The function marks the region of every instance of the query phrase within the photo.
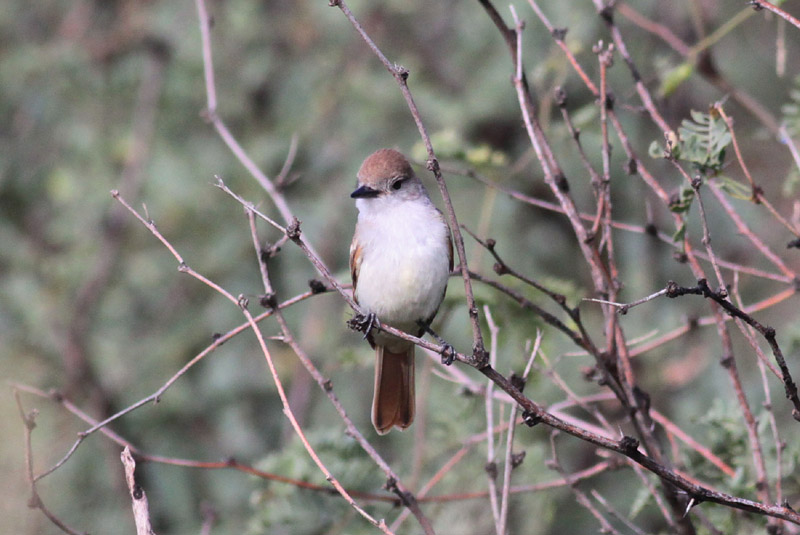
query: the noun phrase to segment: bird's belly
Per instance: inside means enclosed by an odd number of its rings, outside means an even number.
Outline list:
[[[441,301],[449,274],[448,260],[446,253],[432,256],[428,250],[416,251],[412,248],[400,249],[403,254],[387,254],[376,256],[362,262],[357,284],[357,300],[369,312],[376,314],[379,319],[403,330],[417,330],[417,321],[429,319],[436,311]]]

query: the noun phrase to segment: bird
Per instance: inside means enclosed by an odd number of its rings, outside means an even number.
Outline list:
[[[350,264],[354,299],[366,315],[366,338],[375,352],[375,375],[371,420],[377,433],[385,436],[394,426],[402,430],[410,427],[415,415],[414,344],[378,329],[371,329],[374,320],[419,337],[427,331],[444,298],[450,273],[453,268],[453,251],[450,229],[441,213],[432,202],[422,182],[403,155],[394,149],[381,149],[367,156],[357,174],[357,188],[351,194],[358,210],[358,217],[350,250]]]

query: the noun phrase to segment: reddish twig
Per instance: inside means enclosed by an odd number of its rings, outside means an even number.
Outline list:
[[[760,10],[765,9],[775,14],[785,20],[800,30],[800,20],[770,2],[766,0],[749,0],[749,4],[752,5],[755,10]]]
[[[198,13],[201,41],[207,103],[205,114],[219,135],[236,157],[269,195],[284,220],[288,225],[294,217],[283,195],[275,185],[258,167],[247,154],[235,138],[217,112],[217,100],[211,40],[211,19],[204,0],[196,0],[196,8]]]
[[[617,11],[623,16],[636,25],[650,33],[658,36],[672,48],[680,54],[685,57],[690,55],[691,51],[690,47],[679,38],[668,26],[649,19],[636,11],[625,2],[621,2],[616,5]]]
[[[377,520],[364,510],[333,475],[319,457],[309,442],[296,419],[290,406],[271,355],[261,332],[253,317],[247,308],[246,301],[240,299],[240,307],[257,339],[262,352],[265,357],[283,406],[284,413],[289,420],[307,452],[319,469],[325,474],[326,478],[355,511],[369,522],[387,535],[392,535],[384,520]]]
[[[665,416],[656,410],[651,410],[651,415],[654,421],[663,427],[667,433],[675,436],[700,455],[718,468],[726,475],[732,478],[736,476],[735,469],[726,463],[709,449],[698,442]]]
[[[795,284],[800,280],[800,276],[785,264],[782,259],[769,248],[760,237],[755,234],[736,211],[728,199],[719,187],[714,187],[710,189],[717,198],[726,213],[734,223],[738,232],[747,238],[754,246],[757,249],[781,271],[784,273],[787,282]]]

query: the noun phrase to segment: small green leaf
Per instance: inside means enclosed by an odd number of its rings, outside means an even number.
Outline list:
[[[735,198],[743,200],[750,200],[752,197],[752,190],[748,185],[738,182],[728,176],[721,175],[717,176],[719,182],[719,187],[729,195]]]
[[[684,82],[691,77],[694,72],[694,65],[690,62],[684,62],[668,71],[663,77],[659,90],[659,94],[663,97],[668,97]]]
[[[672,238],[673,243],[679,243],[683,242],[685,236],[686,230],[686,225],[684,221],[677,230],[673,233]]]
[[[688,212],[695,196],[694,189],[686,187],[688,188],[683,188],[677,198],[671,200],[669,206],[670,211],[674,213],[683,213]]]

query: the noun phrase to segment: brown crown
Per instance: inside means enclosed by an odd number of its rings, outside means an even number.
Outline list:
[[[398,151],[391,149],[380,149],[369,156],[365,159],[358,173],[359,183],[366,184],[374,184],[383,179],[392,178],[400,176],[413,176],[413,171],[407,159]]]

